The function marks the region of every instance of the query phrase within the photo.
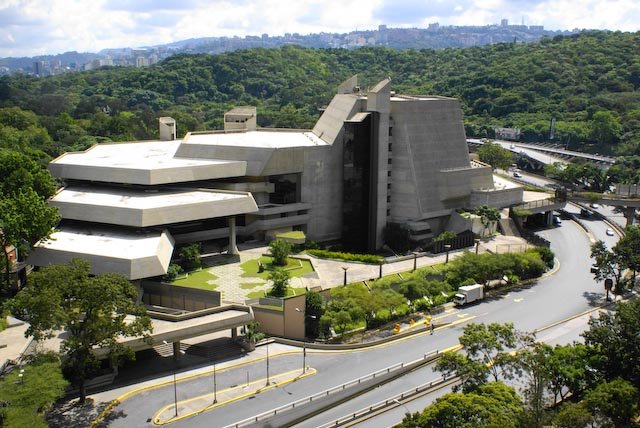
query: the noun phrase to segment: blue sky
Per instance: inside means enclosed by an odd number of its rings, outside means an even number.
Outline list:
[[[426,27],[429,23],[438,22],[442,25],[479,25],[498,24],[504,17],[511,23],[524,23],[528,25],[543,25],[548,29],[605,29],[627,31],[640,31],[640,0],[350,0],[238,0],[234,1],[200,0],[0,0],[0,57],[52,54],[73,50],[95,52],[105,48],[147,46],[197,37],[271,34],[280,35],[287,33],[347,32],[357,29],[373,29],[382,23],[392,27]]]

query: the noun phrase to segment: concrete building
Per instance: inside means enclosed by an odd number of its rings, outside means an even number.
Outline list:
[[[59,208],[63,220],[51,240],[40,245],[31,256],[31,262],[39,266],[83,256],[91,260],[94,272],[117,271],[132,279],[164,275],[176,244],[219,239],[228,240],[228,252],[235,252],[235,238],[265,240],[283,231],[302,230],[310,240],[341,241],[345,247],[358,251],[375,251],[383,246],[385,227],[394,223],[409,229],[416,246],[444,230],[453,210],[486,204],[500,208],[522,202],[522,188],[495,189],[490,166],[470,161],[459,103],[455,99],[432,96],[399,96],[390,91],[390,79],[383,80],[367,93],[360,91],[355,76],[343,83],[312,131],[259,129],[255,107],[238,107],[225,114],[223,131],[189,133],[181,140],[176,140],[176,123],[170,118],[160,118],[160,141],[99,145],[81,153],[68,153],[50,162],[51,173],[68,184],[50,202]]]

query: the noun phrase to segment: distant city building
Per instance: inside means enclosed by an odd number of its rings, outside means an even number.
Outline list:
[[[508,19],[502,19],[501,22],[501,27],[508,27],[509,23],[508,25]]]
[[[281,232],[301,230],[314,241],[341,241],[345,250],[374,251],[383,247],[385,229],[395,224],[408,230],[414,246],[418,246],[445,230],[456,209],[488,205],[500,208],[522,202],[522,187],[495,189],[490,166],[470,160],[458,100],[444,97],[395,95],[387,78],[366,93],[361,92],[355,77],[344,82],[312,130],[258,129],[255,107],[238,107],[224,114],[224,131],[190,132],[181,140],[175,140],[175,120],[160,118],[160,141],[98,145],[86,151],[64,154],[50,163],[51,173],[69,184],[50,200],[58,208],[62,219],[49,241],[37,245],[28,262],[41,266],[81,257],[89,260],[94,273],[117,272],[134,279],[165,275],[176,244],[210,240],[224,241],[230,253],[236,253],[236,240],[269,240]]]

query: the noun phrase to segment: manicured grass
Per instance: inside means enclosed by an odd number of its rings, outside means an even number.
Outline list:
[[[262,286],[265,284],[263,283],[242,283],[238,286],[242,289],[246,290],[251,289]]]
[[[218,277],[206,270],[200,270],[200,271],[189,273],[187,277],[185,278],[178,279],[172,282],[172,284],[177,286],[193,288],[207,290],[214,290],[218,286],[215,284],[211,284],[206,281],[218,280]]]
[[[268,279],[270,271],[275,268],[272,262],[272,258],[268,256],[263,256],[259,259],[252,259],[240,265],[243,272],[240,277],[247,278],[256,277],[266,280]],[[300,277],[308,273],[313,272],[312,264],[308,260],[288,258],[287,261],[287,266],[284,267],[289,273],[291,277]],[[265,268],[263,272],[258,273],[258,264],[259,260]]]
[[[260,290],[258,291],[254,291],[247,294],[246,297],[248,299],[253,299],[263,297],[265,297],[266,293],[264,290]]]

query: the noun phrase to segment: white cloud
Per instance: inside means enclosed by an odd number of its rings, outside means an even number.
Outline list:
[[[3,30],[0,47],[0,56],[27,56],[73,50],[94,52],[105,48],[130,47],[159,44],[195,37],[246,35],[323,32],[346,32],[357,29],[371,29],[382,23],[391,26],[424,26],[430,22],[439,22],[443,25],[483,25],[499,23],[502,18],[507,18],[512,23],[519,23],[524,16],[528,25],[543,25],[549,29],[595,28],[637,32],[640,27],[640,2],[632,0],[432,0],[427,2],[423,0],[235,0],[136,0],[0,0],[0,26]]]

